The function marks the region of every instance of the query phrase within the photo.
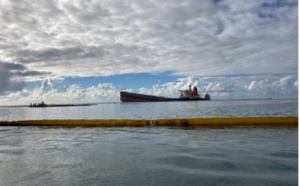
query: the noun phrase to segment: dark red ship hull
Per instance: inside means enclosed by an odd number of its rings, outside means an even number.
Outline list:
[[[200,97],[186,98],[169,98],[157,96],[141,94],[128,92],[121,91],[120,94],[120,100],[123,102],[157,102],[162,101],[160,102],[167,101],[191,101],[208,100]]]

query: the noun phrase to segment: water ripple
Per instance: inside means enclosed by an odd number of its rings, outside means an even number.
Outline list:
[[[187,130],[176,128],[162,128],[158,127],[146,128],[74,128],[70,129],[60,128],[13,127],[4,132],[0,132],[0,185],[53,185],[193,185],[297,185],[298,179],[298,129],[289,129],[289,130],[273,128],[268,129],[260,128],[216,129],[205,129]],[[0,127],[0,130],[5,130],[5,127]]]

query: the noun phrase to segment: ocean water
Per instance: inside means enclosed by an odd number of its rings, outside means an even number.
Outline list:
[[[298,185],[298,128],[281,127],[276,128],[260,127],[240,127],[219,129],[202,127],[192,129],[171,127],[154,127],[94,128],[29,127],[0,127],[0,185],[29,185],[67,185],[167,185],[276,185]],[[102,104],[86,107],[42,108],[14,107],[0,107],[0,120],[51,119],[142,119],[175,118],[222,117],[279,116],[298,116],[298,100],[249,100],[244,101],[175,102],[163,103],[126,103]]]
[[[280,128],[262,128],[218,129],[201,128],[192,130],[177,128],[74,128],[17,127],[0,127],[0,185],[6,186],[15,185],[29,186],[36,185],[64,185],[68,186],[79,185],[199,185],[286,185],[298,185],[298,147],[297,143],[298,133],[296,129]]]
[[[289,99],[287,100],[241,100],[219,101],[202,101],[180,102],[161,102],[139,103],[108,103],[89,106],[73,107],[57,107],[41,108],[19,107],[0,107],[0,120],[8,121],[17,120],[51,119],[155,119],[178,118],[200,118],[223,117],[240,117],[263,116],[298,116],[298,99]]]

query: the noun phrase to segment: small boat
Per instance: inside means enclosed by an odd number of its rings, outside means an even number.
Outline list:
[[[34,103],[29,105],[29,107],[45,107],[49,106],[42,101],[41,103],[36,103],[38,104]]]
[[[179,98],[170,98],[158,96],[135,93],[134,93],[123,91],[120,92],[120,100],[123,102],[155,102],[162,101],[160,102],[167,101],[193,101],[206,100],[210,100],[210,95],[208,94],[206,94],[204,98],[203,98],[199,96],[197,91],[197,87],[194,87],[192,91],[191,87],[190,85],[188,90],[180,90],[180,94],[181,93]]]
[[[97,105],[95,104],[46,104],[42,101],[41,103],[36,103],[38,104],[34,103],[32,105],[32,103],[28,106],[31,107],[43,107],[41,108],[46,107],[64,107],[79,106],[86,106]]]

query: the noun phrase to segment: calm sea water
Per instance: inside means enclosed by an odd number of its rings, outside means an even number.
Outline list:
[[[154,119],[177,118],[196,118],[219,117],[240,117],[263,116],[298,116],[298,99],[292,99],[290,100],[247,100],[225,101],[203,101],[181,102],[162,102],[140,103],[113,103],[101,104],[85,107],[58,107],[40,108],[18,107],[0,107],[0,120],[20,120],[43,119]]]
[[[166,127],[124,128],[78,128],[24,127],[0,127],[0,185],[73,185],[193,185],[298,185],[298,129],[285,127],[277,128],[266,128],[246,127],[217,129],[200,127],[192,130],[183,128]],[[0,107],[0,120],[49,119],[123,119],[189,118],[194,117],[236,117],[259,116],[298,116],[298,100],[253,100],[251,101],[226,101],[153,103],[103,104],[87,107],[41,108],[11,107]]]

